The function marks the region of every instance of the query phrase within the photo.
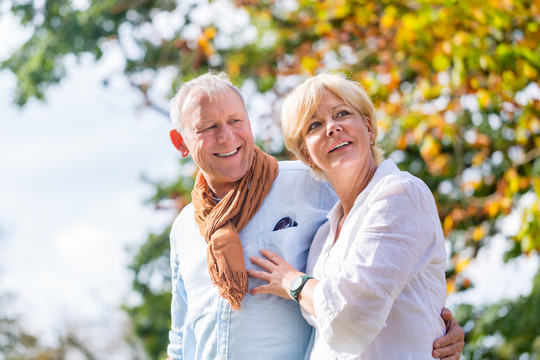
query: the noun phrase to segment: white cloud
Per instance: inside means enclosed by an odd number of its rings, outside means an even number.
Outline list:
[[[143,202],[152,195],[153,188],[139,180],[143,172],[153,179],[171,179],[178,173],[177,154],[168,140],[169,120],[162,115],[140,107],[140,97],[125,81],[115,80],[105,89],[100,80],[120,63],[112,59],[97,67],[85,60],[78,64],[68,60],[68,76],[60,85],[49,89],[47,103],[31,100],[23,110],[17,109],[10,103],[15,85],[15,77],[5,71],[0,72],[0,167],[2,174],[0,178],[0,285],[2,290],[15,292],[14,311],[21,313],[25,326],[47,343],[55,343],[59,335],[73,328],[85,329],[90,341],[107,345],[112,337],[121,335],[126,327],[126,317],[118,307],[129,295],[131,277],[127,265],[130,259],[124,248],[142,243],[149,231],[160,231],[172,221],[173,213],[157,212]]]

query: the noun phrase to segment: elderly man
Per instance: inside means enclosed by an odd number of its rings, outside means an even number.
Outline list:
[[[262,280],[247,278],[246,268],[255,268],[243,259],[258,255],[260,249],[271,249],[299,269],[305,269],[307,255],[311,241],[317,229],[326,220],[325,216],[336,200],[336,195],[327,183],[316,181],[310,174],[310,170],[296,161],[278,162],[255,146],[248,116],[242,96],[224,74],[209,73],[185,83],[171,101],[171,117],[175,130],[171,130],[171,139],[183,157],[190,153],[199,170],[192,194],[192,203],[184,208],[174,222],[171,232],[172,302],[172,326],[168,351],[169,359],[308,359],[312,329],[304,320],[296,302],[271,295],[250,296],[248,286],[257,287]],[[434,343],[434,356],[457,360],[463,347],[463,332],[453,319],[447,321],[450,328],[448,334]]]

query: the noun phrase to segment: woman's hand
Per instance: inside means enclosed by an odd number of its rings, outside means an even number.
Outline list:
[[[254,295],[267,293],[276,295],[286,299],[291,299],[289,292],[291,281],[296,278],[305,274],[300,272],[278,255],[268,250],[263,249],[259,252],[266,258],[256,257],[249,257],[252,263],[261,267],[267,271],[246,270],[249,276],[263,280],[267,282],[267,284],[256,287],[250,290],[250,293]]]

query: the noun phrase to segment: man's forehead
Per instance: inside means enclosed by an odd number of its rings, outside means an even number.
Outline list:
[[[224,112],[228,116],[239,116],[246,113],[246,111],[242,100],[236,92],[229,88],[223,90],[222,92],[210,95],[204,90],[196,87],[188,92],[182,106],[181,112],[186,118],[189,117],[194,122],[199,122],[212,119],[206,119],[206,117],[213,117],[215,112],[220,112],[221,116]]]
[[[196,110],[200,112],[201,104],[205,98],[208,99],[208,95],[200,89],[196,88],[189,91],[186,95],[186,97],[182,105],[181,112],[183,115],[185,111],[191,113]]]

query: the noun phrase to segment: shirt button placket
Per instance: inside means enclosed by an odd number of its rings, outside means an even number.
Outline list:
[[[230,323],[230,318],[231,308],[229,303],[225,299],[221,298],[219,299],[218,338],[218,359],[223,360],[228,359],[229,339]]]

